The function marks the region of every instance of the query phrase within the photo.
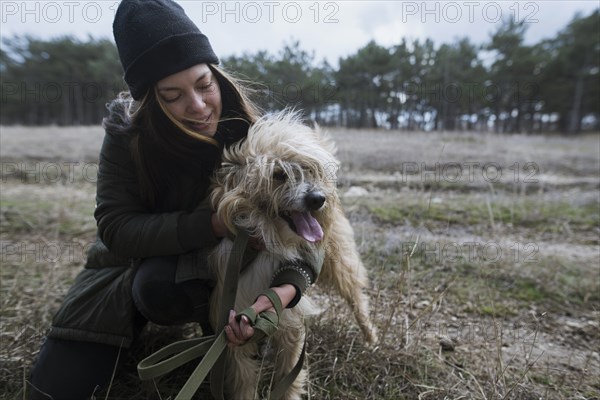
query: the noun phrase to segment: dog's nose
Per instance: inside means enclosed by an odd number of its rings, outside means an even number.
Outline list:
[[[308,192],[306,195],[305,200],[306,206],[311,210],[316,210],[320,209],[323,205],[326,199],[324,195],[320,192]]]

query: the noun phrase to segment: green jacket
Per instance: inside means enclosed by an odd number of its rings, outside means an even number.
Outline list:
[[[105,136],[99,158],[95,218],[97,222],[97,239],[88,251],[85,267],[77,277],[55,316],[48,337],[71,340],[88,341],[128,347],[133,339],[136,310],[131,293],[136,267],[142,258],[164,255],[180,255],[176,273],[176,281],[210,278],[209,273],[204,265],[199,265],[200,257],[193,257],[194,253],[218,244],[218,240],[213,234],[210,221],[212,211],[204,201],[208,193],[211,171],[183,177],[178,180],[176,187],[170,187],[161,194],[161,206],[151,210],[142,200],[130,145],[135,133],[131,131],[129,113],[130,101],[118,99],[109,104],[109,116],[103,121]],[[317,275],[313,268],[302,265],[298,268],[281,269],[274,280],[273,286],[285,283],[292,283],[302,291],[315,280]]]

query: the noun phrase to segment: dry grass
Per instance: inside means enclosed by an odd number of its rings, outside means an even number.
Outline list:
[[[312,294],[324,312],[311,323],[308,360],[311,399],[600,399],[599,267],[600,251],[599,200],[599,135],[573,138],[539,136],[380,132],[376,131],[333,131],[344,167],[339,182],[343,202],[354,227],[359,248],[370,273],[373,316],[383,337],[376,349],[366,348],[348,310],[335,295],[315,289]],[[1,295],[0,399],[22,399],[25,379],[54,312],[83,262],[85,245],[94,239],[94,166],[102,135],[100,128],[44,129],[2,128],[0,152],[2,159],[2,189],[0,193]],[[172,340],[199,334],[194,325],[170,328],[148,327],[141,340],[125,356],[109,394],[97,392],[97,399],[166,399],[175,394],[190,372],[188,367],[155,383],[139,383],[134,370],[138,360]]]

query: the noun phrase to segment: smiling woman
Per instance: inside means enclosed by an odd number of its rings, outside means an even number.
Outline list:
[[[232,235],[207,201],[211,179],[224,151],[247,137],[249,128],[259,117],[259,113],[237,81],[217,66],[219,61],[208,40],[187,16],[178,4],[170,0],[122,0],[115,15],[114,34],[129,93],[123,93],[109,105],[109,115],[103,122],[105,135],[99,158],[95,212],[97,239],[88,251],[85,267],[69,291],[53,320],[52,327],[37,359],[30,382],[29,398],[84,399],[93,394],[96,387],[106,385],[123,349],[128,348],[148,321],[163,325],[177,325],[189,322],[198,322],[204,333],[224,329],[231,346],[243,345],[253,336],[253,328],[246,317],[237,318],[233,309],[226,327],[208,324],[208,303],[216,278],[208,267],[207,256],[223,237]],[[281,265],[285,278],[272,281],[273,289],[284,307],[294,307],[300,298],[307,276],[317,276],[322,266],[306,262],[298,265]],[[260,295],[252,306],[257,313],[272,309],[271,299]]]
[[[215,135],[220,117],[222,108],[221,95],[218,83],[207,64],[201,64],[164,78],[157,83],[156,89],[161,107],[167,116],[185,132],[192,131],[191,135],[199,134],[211,138]]]

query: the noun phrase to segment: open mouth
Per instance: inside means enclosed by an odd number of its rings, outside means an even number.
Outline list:
[[[323,231],[321,226],[317,220],[313,217],[311,213],[307,211],[303,212],[293,211],[283,213],[281,216],[295,233],[311,243],[317,242],[323,239]]]

